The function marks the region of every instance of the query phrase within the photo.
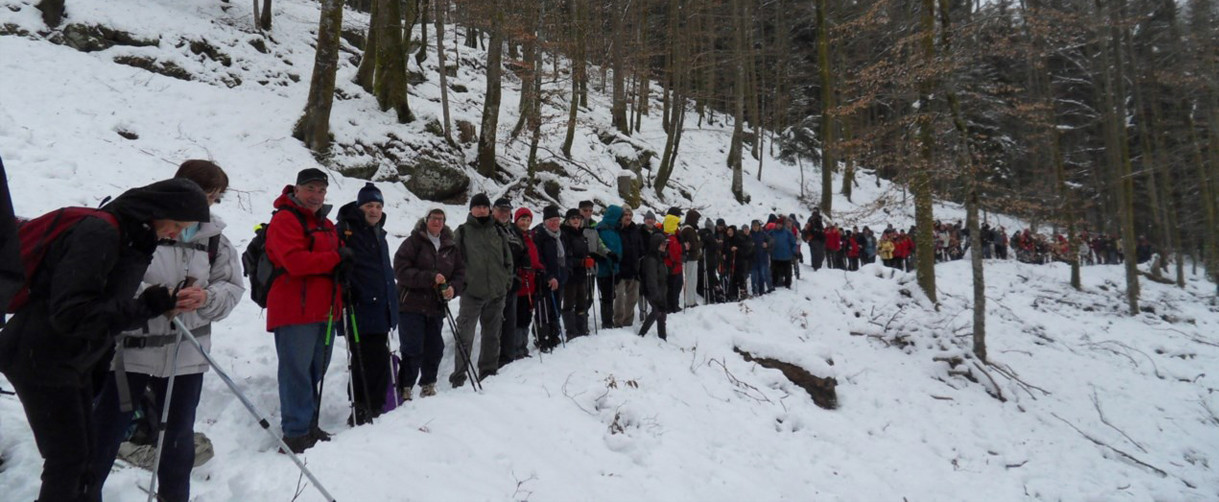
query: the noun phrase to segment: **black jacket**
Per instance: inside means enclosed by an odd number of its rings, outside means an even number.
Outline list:
[[[538,249],[540,259],[544,266],[544,270],[539,274],[538,291],[544,292],[549,290],[546,284],[551,279],[556,279],[561,286],[567,283],[569,271],[566,259],[558,260],[558,252],[559,240],[554,237],[544,228],[544,224],[538,224],[532,231],[535,244]]]
[[[585,258],[589,256],[589,250],[587,241],[584,237],[582,229],[577,229],[565,224],[560,227],[560,236],[565,252],[566,264],[571,275],[570,279],[579,281],[585,279],[586,269],[584,265]]]
[[[642,226],[632,222],[628,226],[621,230],[623,253],[621,259],[618,275],[621,279],[636,280],[640,278],[640,263],[646,254],[645,243],[646,237]]]
[[[719,265],[721,253],[720,252],[720,244],[718,240],[718,235],[711,229],[705,228],[700,231],[700,237],[702,241],[703,255],[705,262],[705,267],[711,270],[717,269]]]
[[[752,237],[738,231],[726,244],[725,255],[728,259],[732,259],[733,252],[731,250],[732,247],[736,247],[735,258],[735,262],[730,262],[729,265],[735,268],[735,275],[744,275],[750,270],[755,253],[755,247]]]
[[[496,222],[497,227],[508,243],[514,266],[514,270],[512,282],[509,293],[514,295],[520,289],[521,283],[519,274],[516,272],[523,267],[527,267],[531,264],[524,241],[524,237],[520,230],[512,223],[503,224]]]
[[[665,253],[664,248],[667,244],[667,238],[663,233],[657,232],[650,235],[645,256],[640,263],[641,285],[641,291],[645,298],[654,306],[661,306],[666,304],[669,269],[664,263]]]
[[[206,196],[198,186],[187,180],[167,180],[127,191],[102,209],[117,216],[119,231],[98,217],[86,217],[67,230],[49,247],[39,271],[32,279],[29,301],[21,311],[17,312],[0,333],[0,368],[9,378],[46,386],[89,387],[94,371],[108,367],[116,336],[122,331],[137,328],[162,312],[153,312],[134,296],[156,249],[157,237],[150,223],[155,219],[205,222],[210,220]]]
[[[375,225],[369,225],[355,202],[350,202],[339,209],[337,231],[342,242],[354,252],[354,266],[348,278],[359,331],[363,333],[387,333],[398,325],[398,308],[394,275],[384,225],[387,217],[383,214],[381,220]]]

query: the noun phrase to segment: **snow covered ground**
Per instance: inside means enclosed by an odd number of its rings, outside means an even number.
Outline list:
[[[987,267],[990,367],[968,359],[970,276],[966,262],[938,266],[941,305],[937,312],[918,291],[912,276],[871,266],[857,273],[806,270],[796,289],[734,304],[701,307],[671,317],[668,343],[621,329],[574,341],[551,355],[515,363],[485,382],[485,392],[443,388],[438,396],[409,403],[370,426],[348,429],[344,348],[340,341],[327,383],[320,422],[337,436],[304,454],[309,466],[339,500],[1167,500],[1219,500],[1219,395],[1219,364],[1219,312],[1211,285],[1192,275],[1185,290],[1144,281],[1144,314],[1125,316],[1121,267],[1086,267],[1083,293],[1068,288],[1066,268],[990,261]],[[230,224],[228,235],[243,248],[255,223],[266,220],[274,194],[317,160],[289,135],[307,93],[318,7],[302,0],[277,1],[275,28],[266,54],[254,47],[247,6],[204,0],[68,0],[68,22],[99,23],[160,41],[151,47],[119,46],[89,54],[46,42],[33,0],[0,0],[0,24],[35,34],[0,36],[0,147],[19,214],[34,215],[64,205],[95,205],[108,195],[169,176],[185,158],[211,158],[228,170],[234,188],[215,212]],[[217,377],[207,376],[197,427],[214,441],[217,457],[194,472],[193,492],[199,501],[258,500],[320,500]],[[765,156],[761,182],[752,163],[746,172],[747,207],[732,202],[723,161],[732,124],[698,127],[691,116],[674,180],[694,201],[647,199],[657,211],[673,202],[737,224],[775,210],[808,214],[799,197],[799,167]],[[278,425],[274,348],[258,307],[248,302],[215,329],[214,355],[256,404]],[[421,69],[428,81],[412,88],[412,108],[421,119],[400,127],[351,81],[355,69],[346,55],[337,80],[347,99],[337,100],[332,121],[337,144],[382,137],[429,138],[422,125],[440,113],[434,54]],[[609,129],[607,96],[593,92],[594,112],[583,112],[574,157],[592,172],[565,177],[562,200],[568,206],[583,198],[618,203],[611,180],[620,168],[593,128]],[[0,399],[0,491],[8,501],[35,497],[41,461],[17,399],[3,395]],[[864,173],[853,204],[838,198],[846,223],[907,225],[913,210],[893,187]],[[734,347],[801,365],[838,382],[838,409],[824,410],[777,372],[743,360]],[[454,81],[470,91],[452,94],[455,117],[476,122],[481,106],[481,51],[461,47],[462,67]],[[401,184],[382,182],[394,247],[433,202],[415,200]],[[110,476],[106,500],[141,500],[148,473],[127,467]],[[196,76],[189,83],[112,62],[116,56],[145,56],[173,62]],[[507,81],[499,137],[505,138],[516,118],[517,82]],[[655,113],[633,140],[659,153],[665,140]],[[363,181],[337,177],[329,195],[336,205],[353,199]],[[189,42],[205,39],[231,57],[231,66],[191,52]],[[505,167],[519,176],[525,145],[503,144]],[[547,125],[544,145],[557,152],[562,125]],[[819,173],[806,163],[806,190],[819,194]],[[963,216],[959,206],[941,204],[936,215],[951,221]],[[475,177],[474,186],[497,196],[506,186]],[[334,161],[353,166],[375,160],[348,153]],[[367,18],[348,11],[347,27],[366,26]],[[883,196],[895,199],[878,212],[864,209]],[[463,206],[446,206],[452,221],[465,213]],[[453,367],[450,345],[441,371]]]

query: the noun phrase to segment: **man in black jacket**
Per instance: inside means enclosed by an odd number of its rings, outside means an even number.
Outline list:
[[[639,279],[639,268],[640,262],[646,252],[645,245],[645,235],[642,226],[637,224],[633,221],[633,210],[629,207],[624,207],[623,219],[626,223],[622,228],[620,232],[623,250],[615,288],[613,321],[616,326],[632,326],[634,321],[636,305],[639,299],[640,284]]]
[[[0,333],[0,370],[5,373],[21,401],[44,463],[39,501],[81,500],[94,484],[87,473],[94,439],[91,409],[94,392],[94,372],[107,370],[116,337],[121,331],[137,328],[149,319],[175,310],[177,297],[164,286],[149,286],[135,297],[159,239],[171,239],[196,222],[209,222],[209,205],[205,193],[192,180],[174,179],[127,191],[101,209],[116,217],[118,228],[97,217],[84,217],[50,244],[37,274],[31,279],[29,300]]]
[[[583,217],[578,209],[569,209],[565,216],[565,222],[561,227],[561,242],[564,248],[569,275],[563,290],[562,309],[562,320],[568,337],[572,338],[588,334],[588,310],[591,305],[589,296],[587,272],[593,265],[587,241],[583,233]]]
[[[540,337],[538,348],[544,352],[548,352],[560,343],[560,318],[562,293],[569,276],[566,253],[561,236],[561,227],[562,219],[558,206],[550,205],[543,209],[543,221],[532,230],[534,239],[544,270],[539,271],[538,286],[538,294],[540,298],[536,312]]]

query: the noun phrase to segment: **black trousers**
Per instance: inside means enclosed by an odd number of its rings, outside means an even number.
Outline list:
[[[793,260],[772,260],[772,273],[774,277],[774,281],[771,287],[785,287],[790,289],[792,285],[792,272]]]
[[[596,284],[600,295],[599,304],[602,328],[607,329],[613,328],[614,300],[614,276],[596,277]]]
[[[563,287],[562,312],[562,318],[568,339],[588,334],[588,328],[587,313],[590,305],[588,281],[585,270],[574,271],[568,281]]]
[[[666,321],[667,315],[663,306],[649,300],[648,302],[651,308],[651,310],[643,323],[639,334],[641,337],[646,335],[652,325],[656,323],[659,338],[663,339],[667,339]]]
[[[554,291],[544,289],[536,305],[535,314],[537,321],[538,337],[537,346],[540,350],[549,351],[562,343],[561,332],[564,328],[561,313],[563,309],[562,303],[564,288]]]
[[[356,423],[362,423],[368,418],[374,418],[380,415],[385,404],[385,396],[389,388],[390,354],[387,343],[388,333],[360,333],[360,339],[357,344],[349,334],[348,340],[352,351],[352,373],[354,392],[352,398],[356,406]],[[366,388],[369,395],[365,395]]]
[[[515,354],[518,344],[517,340],[518,308],[518,298],[516,291],[512,291],[506,296],[504,305],[503,320],[500,332],[500,346],[499,362],[501,366],[515,359]]]
[[[669,289],[667,298],[664,299],[668,304],[670,314],[675,313],[681,310],[681,294],[682,274],[669,274]]]
[[[95,483],[89,469],[95,438],[95,430],[92,421],[92,383],[81,388],[62,386],[43,386],[23,381],[9,379],[23,406],[37,446],[44,461],[38,500],[48,502],[84,501]]]

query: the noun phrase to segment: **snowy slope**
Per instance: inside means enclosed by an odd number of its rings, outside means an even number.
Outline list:
[[[443,388],[439,396],[411,403],[370,427],[347,428],[345,350],[340,340],[325,392],[321,426],[339,435],[305,454],[308,464],[339,500],[1215,500],[1219,490],[1210,462],[1219,462],[1219,380],[1208,371],[1219,359],[1219,312],[1208,285],[1193,276],[1185,291],[1145,282],[1145,305],[1155,310],[1136,317],[1124,316],[1120,267],[1087,267],[1083,294],[1065,287],[1066,269],[995,262],[987,265],[991,356],[1000,366],[983,371],[967,359],[952,367],[969,344],[969,269],[963,261],[938,266],[942,307],[930,307],[909,276],[871,267],[856,273],[806,271],[797,289],[741,303],[703,307],[671,317],[669,343],[614,330],[572,343],[552,355],[515,363],[485,382],[485,393]],[[255,48],[247,6],[204,0],[69,0],[69,22],[99,23],[160,42],[151,47],[116,47],[88,54],[41,40],[44,28],[30,0],[0,0],[0,23],[34,34],[0,36],[0,145],[19,214],[35,215],[62,205],[96,205],[104,196],[169,176],[184,158],[210,157],[228,170],[234,187],[217,210],[240,247],[269,212],[271,200],[298,170],[318,163],[289,133],[308,92],[317,4],[296,0],[276,2],[276,27],[264,53]],[[195,471],[196,500],[267,500],[320,500],[215,375],[207,376],[197,426],[215,442],[217,458]],[[741,222],[774,210],[808,214],[798,201],[800,169],[766,156],[761,182],[752,163],[746,177],[751,206],[732,202],[723,161],[732,124],[698,127],[691,116],[674,180],[706,215]],[[336,100],[332,123],[338,145],[380,141],[390,133],[422,148],[435,140],[423,125],[439,113],[435,55],[421,69],[427,81],[410,89],[417,121],[401,127],[350,81],[356,70],[346,55],[337,82],[347,99]],[[215,330],[214,355],[260,409],[278,424],[274,349],[258,308],[247,302]],[[565,205],[587,198],[618,203],[611,181],[619,168],[593,129],[609,129],[607,96],[591,92],[597,112],[583,112],[574,156],[595,175],[576,170],[563,179]],[[17,399],[0,396],[0,449],[7,460],[0,481],[3,499],[27,500],[35,497],[41,461]],[[854,204],[836,200],[860,224],[908,224],[912,210],[892,186],[863,175]],[[823,410],[779,373],[742,360],[733,347],[793,362],[838,380],[839,409]],[[452,93],[454,118],[476,122],[481,109],[481,52],[464,47],[457,82],[470,92]],[[383,182],[393,247],[432,203],[416,200],[400,184]],[[190,83],[112,62],[118,56],[145,56],[173,62],[196,77]],[[140,500],[146,472],[126,468],[110,476],[107,500]],[[516,118],[517,82],[508,78],[500,123],[503,142]],[[665,141],[655,112],[633,140],[658,152]],[[336,177],[329,199],[337,205],[353,199],[363,181]],[[501,144],[505,168],[521,175],[525,144]],[[206,40],[231,58],[230,66],[190,51],[190,41]],[[563,128],[558,120],[546,127],[545,147],[557,152]],[[348,150],[333,161],[348,167],[378,160]],[[853,213],[884,197],[897,200],[876,214]],[[474,177],[474,186],[497,196],[506,186]],[[962,217],[961,208],[940,204],[936,213],[946,220]],[[807,190],[817,193],[819,174],[806,164]],[[368,19],[349,10],[344,25],[359,29]],[[451,220],[460,219],[465,207],[447,206]],[[1125,457],[1112,447],[1164,472],[1164,476]],[[441,369],[452,368],[452,346]]]

